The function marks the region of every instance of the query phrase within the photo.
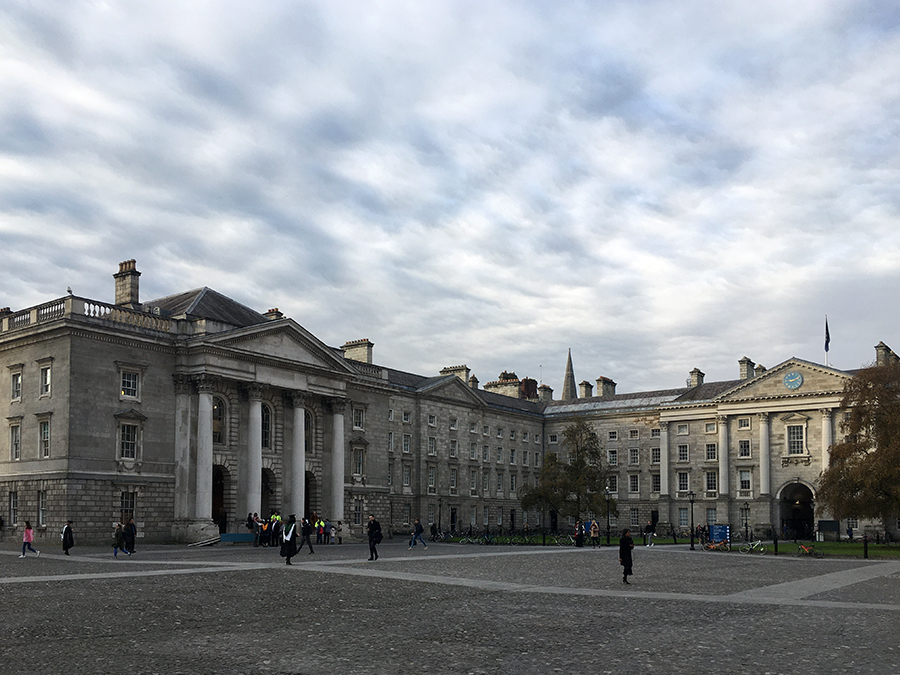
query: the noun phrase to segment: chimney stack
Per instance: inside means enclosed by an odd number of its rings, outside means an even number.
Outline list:
[[[545,384],[539,386],[538,389],[539,400],[543,402],[549,402],[553,400],[553,392],[552,388]]]
[[[372,364],[373,360],[373,350],[374,344],[367,339],[359,339],[361,340],[350,341],[344,344],[341,348],[344,353],[344,358],[368,364]]]
[[[278,308],[274,308],[269,310],[263,315],[269,320],[276,320],[280,319],[284,316],[282,312],[280,312]]]
[[[695,367],[690,373],[690,387],[696,387],[702,385],[704,381],[705,374]]]
[[[753,361],[748,358],[745,356],[739,360],[740,374],[740,379],[745,380],[753,378],[755,373],[754,369],[755,365]]]
[[[454,375],[460,378],[464,383],[468,383],[470,369],[465,365],[460,365],[456,366],[452,366],[441,369],[440,374],[441,376],[450,375]]]
[[[479,390],[479,381],[474,374],[468,378],[468,383],[471,389],[475,390]]]
[[[115,304],[132,309],[140,309],[139,294],[139,278],[141,274],[136,268],[136,260],[132,259],[119,263],[119,272],[113,275],[115,280]]]
[[[596,380],[598,395],[605,398],[614,397],[616,394],[616,383],[610,379],[605,377],[601,377]]]
[[[593,385],[586,380],[579,383],[580,398],[591,398],[593,394]]]

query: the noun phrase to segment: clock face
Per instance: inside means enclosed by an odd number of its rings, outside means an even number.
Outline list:
[[[784,376],[783,381],[785,387],[792,390],[798,389],[803,384],[803,378],[802,374],[796,371],[791,371]]]

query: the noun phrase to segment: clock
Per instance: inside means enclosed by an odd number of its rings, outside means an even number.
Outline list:
[[[801,373],[796,371],[791,371],[784,376],[783,381],[784,385],[787,389],[794,390],[799,388],[803,383],[803,377]]]

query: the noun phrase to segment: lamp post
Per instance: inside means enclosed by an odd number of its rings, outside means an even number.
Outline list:
[[[745,542],[749,542],[749,516],[750,506],[748,502],[744,502],[743,505],[744,534],[744,538]]]
[[[442,533],[441,523],[441,519],[442,509],[443,499],[439,497],[439,508],[438,529],[438,533]]]
[[[691,514],[691,520],[690,543],[690,550],[695,550],[694,539],[694,508],[693,508],[696,495],[693,491],[688,492],[688,496],[690,504]]]
[[[607,521],[606,536],[606,545],[610,547],[610,505],[611,493],[608,485],[605,490],[606,506],[606,517]]]

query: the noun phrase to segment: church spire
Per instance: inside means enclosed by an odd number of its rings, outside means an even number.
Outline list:
[[[577,398],[577,392],[571,356],[571,349],[569,349],[565,374],[561,397],[561,400],[571,400]]]

